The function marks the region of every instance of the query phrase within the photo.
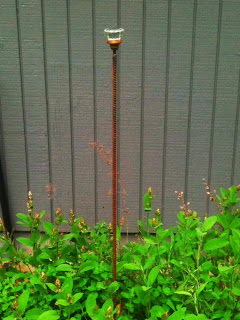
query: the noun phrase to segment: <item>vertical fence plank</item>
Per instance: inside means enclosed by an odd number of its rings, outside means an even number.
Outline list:
[[[162,156],[162,149],[164,133],[164,116],[165,94],[166,63],[167,41],[168,9],[168,1],[159,1],[146,2],[146,21],[145,68],[145,81],[143,91],[144,89],[144,121],[143,144],[143,180],[141,194],[140,211],[143,207],[143,196],[148,191],[148,187],[152,186],[153,193],[156,197],[153,202],[153,208],[161,208],[162,174],[163,157]]]
[[[94,141],[94,127],[93,90],[93,50],[92,39],[93,35],[92,24],[92,1],[77,1],[73,0],[69,2],[69,13],[70,17],[69,24],[69,39],[71,46],[70,57],[72,72],[72,91],[73,125],[75,169],[75,174],[74,178],[75,184],[75,206],[76,216],[85,218],[88,224],[94,225],[95,221],[95,191],[94,178],[95,174],[94,161],[94,151],[89,147],[89,143]]]
[[[193,14],[193,1],[173,1],[172,5],[171,20],[170,62],[169,81],[167,129],[166,160],[165,183],[165,203],[163,215],[163,220],[166,227],[173,225],[176,220],[176,215],[178,211],[178,205],[177,197],[174,198],[174,190],[183,190],[185,181],[185,171],[186,155],[187,135],[188,113],[189,91],[189,82],[191,62],[192,36]]]
[[[213,97],[215,65],[218,21],[218,1],[207,1],[198,1],[197,14],[195,53],[195,60],[193,78],[191,128],[190,135],[188,191],[187,198],[190,203],[190,208],[197,211],[200,216],[204,215],[206,208],[205,202],[206,194],[202,179],[207,177],[208,172],[209,150],[209,143],[211,131],[211,121],[213,102]]]
[[[54,0],[52,1],[43,1],[43,18],[45,37],[45,41],[46,73],[46,78],[48,86],[48,110],[49,132],[51,144],[50,143],[51,175],[52,184],[56,191],[58,201],[53,200],[53,216],[59,205],[66,216],[73,205],[72,174],[71,132],[70,127],[69,82],[68,50],[67,31],[67,9],[65,1],[60,1]]]
[[[240,112],[240,67],[239,69],[239,77],[238,88],[237,105],[235,123],[235,132],[233,148],[232,163],[232,170],[231,185],[240,185],[240,161],[237,160],[240,159]]]
[[[1,51],[0,77],[2,81],[0,86],[1,102],[2,129],[4,138],[5,164],[7,176],[9,201],[13,224],[14,228],[22,229],[16,223],[16,213],[21,212],[26,212],[27,191],[27,179],[26,156],[23,114],[21,83],[19,56],[18,35],[16,13],[16,2],[12,0],[0,4],[0,23],[1,37],[0,41]]]
[[[239,70],[240,64],[239,60],[240,42],[240,25],[239,21],[240,9],[239,2],[233,1],[223,3],[222,21],[220,47],[219,64],[217,87],[216,107],[212,162],[211,172],[212,171],[211,187],[218,190],[221,187],[229,188],[231,182],[232,160],[232,153],[234,141],[236,109],[237,107],[238,92]],[[216,211],[212,204],[210,208],[210,213]]]
[[[96,58],[95,62],[96,88],[96,139],[99,144],[99,146],[102,145],[105,151],[112,151],[112,52],[109,45],[107,44],[107,40],[104,36],[104,28],[115,28],[117,19],[117,1],[94,1],[95,5],[95,38]],[[101,160],[99,156],[102,154],[98,151],[97,156],[98,157],[97,164],[97,206],[96,210],[97,214],[97,218],[100,223],[103,219],[108,223],[112,222],[112,197],[107,194],[112,188],[112,180],[110,175],[112,171],[112,166],[108,166],[105,160]]]
[[[29,187],[33,194],[35,209],[38,212],[46,210],[45,220],[51,220],[50,202],[46,192],[46,187],[49,183],[49,164],[48,151],[47,128],[46,106],[43,61],[43,50],[41,21],[41,7],[39,1],[34,0],[27,4],[25,0],[19,0],[19,22],[22,57],[22,69],[24,84],[23,90],[24,96],[24,105],[26,117],[26,123],[27,146],[28,150],[27,154],[28,158]]]
[[[126,189],[127,195],[127,206],[130,210],[128,217],[129,231],[134,232],[138,231],[136,220],[139,219],[139,210],[140,162],[140,139],[141,117],[141,87],[142,65],[142,29],[143,5],[142,1],[135,2],[127,1],[122,1],[121,11],[122,15],[121,19],[122,25],[126,31],[123,46],[121,53],[121,90],[120,94],[121,104],[120,116],[121,128],[120,151],[121,149],[120,159],[121,185]],[[121,217],[124,213],[123,195],[121,195],[120,212]]]

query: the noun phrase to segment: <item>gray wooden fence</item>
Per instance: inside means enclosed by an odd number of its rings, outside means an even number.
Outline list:
[[[85,218],[90,225],[102,220],[111,222],[111,198],[108,194],[111,187],[110,166],[106,165],[106,161],[98,158],[102,154],[88,146],[90,142],[98,142],[106,151],[111,149],[111,51],[103,34],[104,27],[122,26],[126,30],[119,54],[118,92],[119,96],[118,146],[119,158],[119,218],[124,215],[124,189],[127,194],[127,206],[129,210],[129,231],[137,232],[137,219],[143,219],[142,197],[150,185],[156,197],[154,207],[161,207],[165,227],[175,225],[179,204],[174,190],[183,190],[192,207],[202,216],[208,211],[212,214],[215,210],[207,200],[202,178],[206,178],[214,190],[240,183],[240,129],[239,123],[240,11],[240,0],[27,0],[0,0],[0,86],[2,145],[12,219],[17,230],[24,230],[16,224],[15,213],[26,212],[27,191],[32,190],[37,211],[46,210],[48,220],[53,219],[56,208],[60,205],[66,216],[72,207],[77,215]],[[49,183],[54,186],[58,200],[48,198],[46,187]]]

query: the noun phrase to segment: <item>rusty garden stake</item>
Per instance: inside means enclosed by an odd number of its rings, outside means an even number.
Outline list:
[[[117,244],[116,236],[117,218],[117,51],[121,42],[122,42],[121,38],[124,30],[122,29],[117,29],[111,30],[106,28],[104,31],[108,39],[107,43],[109,44],[112,50],[113,56],[113,68],[112,72],[113,82],[113,88],[112,95],[113,93],[112,114],[112,173],[112,180],[113,178],[112,187],[112,194],[113,198],[112,207],[113,216],[112,217],[113,239],[113,282],[117,280]],[[116,308],[117,302],[117,298],[115,294],[113,299],[114,303],[114,308]],[[115,314],[114,317],[115,320]]]

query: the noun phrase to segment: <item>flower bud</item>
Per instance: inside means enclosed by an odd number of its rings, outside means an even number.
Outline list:
[[[42,271],[41,276],[42,280],[45,281],[47,280],[46,274],[43,272]]]
[[[70,210],[70,217],[73,221],[75,218],[75,216],[73,210]]]
[[[121,227],[124,226],[124,218],[123,216],[120,222],[120,225]]]
[[[226,201],[228,199],[225,197],[223,197],[223,201]]]
[[[80,222],[82,226],[85,226],[86,224],[85,220],[82,218]]]
[[[113,224],[109,223],[108,228],[108,232],[111,233],[112,231],[112,225]]]
[[[112,308],[110,305],[107,310],[106,318],[111,318]]]
[[[148,193],[151,197],[152,193],[152,188],[150,186],[148,189]]]
[[[58,218],[58,220],[61,216],[61,209],[59,208],[57,208],[57,210],[55,214],[56,218]]]
[[[59,290],[61,286],[61,283],[59,279],[57,278],[55,283],[57,291],[58,290]]]
[[[33,196],[31,191],[29,191],[28,194],[28,199],[31,201],[33,201]]]
[[[52,233],[52,237],[55,237],[57,232],[57,228],[55,227],[54,226]]]
[[[155,215],[159,216],[160,214],[161,216],[161,212],[159,208],[158,208],[155,213]]]
[[[67,295],[68,303],[71,304],[73,303],[72,295],[69,293]]]
[[[237,191],[240,191],[240,185],[237,186]]]

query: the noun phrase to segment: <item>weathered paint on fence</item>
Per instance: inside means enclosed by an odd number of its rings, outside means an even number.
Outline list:
[[[236,0],[110,0],[50,0],[0,0],[0,31],[1,117],[2,157],[5,164],[10,205],[14,226],[19,230],[24,230],[16,224],[16,212],[26,212],[27,191],[31,189],[33,193],[37,212],[46,209],[48,220],[53,220],[56,208],[60,205],[66,216],[72,207],[77,215],[85,218],[90,225],[102,220],[111,221],[111,198],[108,194],[111,187],[110,167],[99,158],[100,153],[90,148],[89,143],[96,141],[106,150],[111,150],[111,52],[103,35],[104,28],[118,25],[125,28],[124,40],[119,52],[118,78],[119,108],[118,112],[119,152],[119,217],[124,215],[124,189],[127,193],[127,206],[130,210],[128,218],[130,232],[137,232],[137,219],[145,219],[141,198],[150,184],[157,197],[154,202],[157,207],[161,207],[163,219],[166,226],[174,225],[179,206],[174,190],[183,190],[187,201],[203,216],[206,211],[213,212],[212,204],[207,201],[202,181],[204,176],[214,189],[240,183],[240,145],[239,141],[240,129],[239,121],[240,96],[239,74],[240,60],[240,2]],[[57,199],[49,199],[45,187],[51,184],[56,189]]]

